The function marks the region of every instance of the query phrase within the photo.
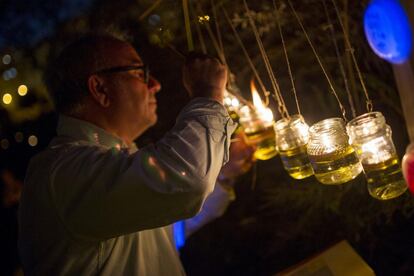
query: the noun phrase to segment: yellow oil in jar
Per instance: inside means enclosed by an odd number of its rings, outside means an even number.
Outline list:
[[[343,150],[328,154],[320,155],[309,155],[309,158],[312,164],[315,176],[319,182],[323,184],[332,185],[342,184],[347,182],[357,177],[362,171],[362,166],[354,150],[350,145]]]
[[[313,175],[313,170],[308,157],[306,149],[306,145],[301,146],[297,147],[287,150],[281,150],[279,151],[282,162],[285,169],[293,179],[303,179],[312,175]]]
[[[231,119],[235,122],[239,122],[239,118],[240,119],[238,114],[233,110],[228,110],[229,115]]]
[[[275,136],[273,125],[255,132],[245,132],[247,139],[248,144],[256,147],[254,155],[255,158],[261,160],[267,160],[277,155]]]
[[[393,157],[383,162],[376,164],[363,164],[363,166],[366,176],[368,184],[368,190],[371,195],[375,198],[382,200],[386,200],[398,197],[402,194],[407,190],[407,186],[403,178],[399,161],[397,156],[393,156]]]

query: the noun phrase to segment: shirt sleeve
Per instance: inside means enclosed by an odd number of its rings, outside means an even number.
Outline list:
[[[232,193],[224,188],[218,183],[215,186],[214,190],[206,199],[200,212],[195,216],[185,220],[185,237],[188,237],[201,228],[205,225],[222,216],[233,199]]]
[[[181,219],[185,219],[196,215],[208,194],[212,192],[218,174],[223,164],[228,161],[230,137],[236,126],[222,105],[206,98],[196,98],[189,103],[180,114],[174,127],[158,143],[141,149],[133,154],[127,154],[115,149],[109,149],[86,143],[76,143],[61,150],[53,166],[50,177],[50,194],[62,221],[69,232],[78,238],[89,240],[101,240],[133,232],[167,225]]]

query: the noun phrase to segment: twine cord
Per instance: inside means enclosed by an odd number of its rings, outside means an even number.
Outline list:
[[[320,58],[302,22],[300,18],[290,0],[287,0],[288,3],[298,22],[316,58],[325,76],[330,88],[331,92],[335,97],[339,106],[339,108],[345,121],[347,121],[346,115],[346,111],[335,90],[332,82]]]
[[[373,105],[372,101],[369,96],[368,92],[366,88],[364,80],[354,53],[354,50],[350,42],[349,36],[348,33],[347,33],[340,15],[339,10],[335,1],[336,0],[331,0],[338,18],[338,20],[342,29],[344,35],[347,51],[349,51],[356,70],[366,99],[366,107],[368,112],[372,112],[373,110]]]

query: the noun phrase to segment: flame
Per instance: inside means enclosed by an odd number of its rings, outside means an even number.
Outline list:
[[[254,105],[257,110],[264,110],[265,108],[265,107],[259,95],[255,85],[254,83],[254,79],[252,79],[250,83],[252,96]]]
[[[251,83],[250,81],[252,97],[254,106],[256,110],[256,111],[264,121],[269,122],[273,121],[273,114],[271,110],[264,105],[259,95],[255,85],[254,83],[254,79],[252,78]]]

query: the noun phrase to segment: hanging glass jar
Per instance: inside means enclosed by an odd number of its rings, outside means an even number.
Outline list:
[[[357,177],[362,171],[362,166],[352,146],[349,145],[348,136],[346,132],[344,120],[340,118],[330,118],[321,121],[313,125],[309,130],[310,137],[307,148],[307,152],[314,171],[315,176],[319,182],[324,184],[333,185],[345,183]]]
[[[247,144],[255,147],[256,149],[254,155],[256,159],[263,160],[267,160],[277,155],[275,135],[274,126],[273,114],[271,113],[270,109],[266,108],[266,112],[259,112],[255,109],[251,108],[248,106],[243,106],[240,110],[240,117],[239,121],[246,135]]]
[[[391,129],[386,123],[384,116],[379,112],[369,112],[355,118],[347,124],[347,128],[351,144],[356,151],[364,170],[367,180],[368,186],[368,190],[371,196],[378,199],[383,200],[391,199],[399,196],[407,190],[407,186],[404,181],[398,157],[392,140]]]
[[[239,122],[239,110],[241,107],[240,101],[237,99],[238,98],[226,90],[224,94],[224,100],[223,102],[230,116],[235,123]]]
[[[291,177],[295,179],[303,179],[312,175],[313,175],[313,170],[308,157],[306,148],[309,138],[309,127],[306,123],[301,115],[297,114],[284,119],[278,120],[275,124],[276,139],[277,149],[280,155],[284,167]]]

